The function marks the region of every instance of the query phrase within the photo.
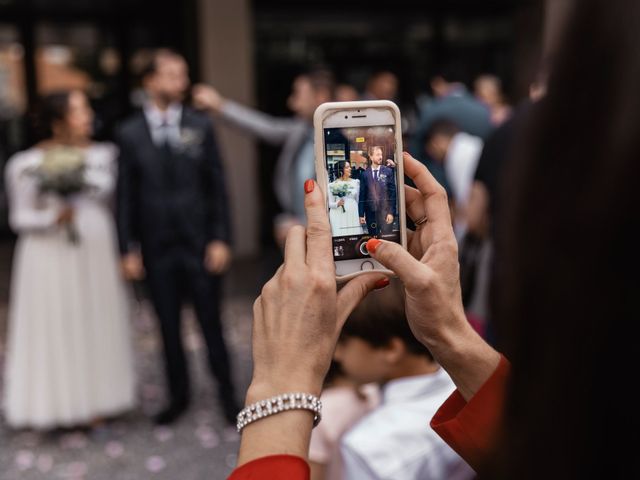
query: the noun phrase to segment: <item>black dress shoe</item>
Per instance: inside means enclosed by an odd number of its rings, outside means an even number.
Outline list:
[[[185,413],[188,407],[188,403],[173,404],[172,402],[169,407],[163,410],[156,415],[153,420],[156,425],[167,425],[171,424],[177,420],[181,416]]]

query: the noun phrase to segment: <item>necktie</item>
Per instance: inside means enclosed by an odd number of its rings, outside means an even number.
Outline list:
[[[377,181],[378,181],[378,170],[374,170],[374,180]]]

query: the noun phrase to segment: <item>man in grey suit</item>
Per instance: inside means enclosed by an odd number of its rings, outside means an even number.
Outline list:
[[[320,104],[333,100],[335,85],[333,75],[328,70],[313,70],[297,76],[293,81],[292,90],[286,105],[294,113],[293,117],[275,117],[239,104],[223,97],[213,87],[206,85],[197,85],[193,91],[194,106],[212,112],[228,123],[273,145],[281,145],[282,149],[275,169],[274,182],[274,190],[280,204],[285,212],[276,219],[275,229],[277,242],[283,246],[286,233],[292,225],[304,223],[304,199],[303,184],[306,179],[315,178],[315,167],[313,137],[313,113]]]

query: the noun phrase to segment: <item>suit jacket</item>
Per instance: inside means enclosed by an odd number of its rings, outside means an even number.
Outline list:
[[[380,166],[377,182],[374,178],[372,167],[367,169],[360,175],[359,217],[365,217],[366,212],[377,212],[386,215],[390,213],[395,217],[396,215],[396,194],[395,173],[393,169],[385,166]]]
[[[180,126],[180,141],[170,149],[164,149],[154,144],[146,118],[142,112],[135,114],[122,125],[117,133],[117,141],[120,148],[117,195],[117,222],[120,250],[125,253],[135,244],[139,244],[145,256],[149,254],[161,254],[168,247],[177,245],[186,246],[199,255],[210,241],[217,240],[229,243],[231,235],[229,209],[223,167],[214,135],[213,126],[209,117],[184,106]]]

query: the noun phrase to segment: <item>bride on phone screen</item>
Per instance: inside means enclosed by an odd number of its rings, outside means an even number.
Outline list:
[[[329,215],[333,236],[361,235],[364,232],[360,222],[358,208],[360,185],[359,180],[351,178],[351,164],[347,161],[339,161],[337,165],[338,171],[338,176],[335,181],[331,182],[328,189],[329,203]]]

